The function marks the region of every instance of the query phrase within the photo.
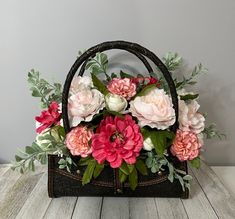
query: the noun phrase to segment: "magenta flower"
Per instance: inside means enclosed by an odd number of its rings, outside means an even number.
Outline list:
[[[135,122],[130,115],[125,115],[125,117],[121,118],[116,115],[114,119],[111,115],[102,120],[100,124],[92,138],[92,156],[96,159],[99,164],[104,163],[105,160],[109,162],[112,168],[119,168],[124,160],[128,164],[134,164],[136,161],[136,157],[138,157],[141,150],[143,146],[143,139],[139,126]]]
[[[60,123],[61,115],[60,111],[59,106],[56,102],[52,102],[47,110],[42,111],[40,116],[35,117],[35,120],[40,123],[39,127],[36,130],[37,133],[40,133],[46,129],[52,126]]]

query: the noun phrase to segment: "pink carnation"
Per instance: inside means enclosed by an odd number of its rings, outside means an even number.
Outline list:
[[[138,157],[141,150],[143,146],[143,139],[139,126],[135,122],[130,115],[125,115],[125,117],[121,118],[116,115],[114,119],[111,115],[102,120],[98,128],[97,127],[97,132],[93,135],[92,140],[92,148],[93,150],[92,155],[100,164],[107,160],[112,168],[116,168],[120,167],[123,161],[129,164],[134,164],[136,161],[136,157]]]
[[[40,133],[47,128],[51,127],[53,125],[58,124],[60,123],[61,115],[60,111],[59,106],[56,102],[52,102],[47,110],[42,111],[40,116],[35,117],[35,120],[40,123],[39,127],[36,130],[37,133]]]
[[[192,160],[198,156],[202,145],[196,134],[190,131],[185,131],[177,130],[176,136],[172,146],[171,147],[171,153],[175,156],[181,161]]]
[[[67,135],[66,138],[66,145],[70,151],[72,155],[84,157],[86,157],[90,154],[92,153],[92,149],[89,144],[90,139],[91,141],[92,134],[93,134],[91,130],[89,130],[85,127],[81,126],[78,126],[70,131]]]
[[[119,79],[121,78],[114,78],[108,85],[107,87],[108,89],[111,93],[119,95],[129,100],[132,97],[136,95],[136,84],[131,81],[131,79],[127,78]]]

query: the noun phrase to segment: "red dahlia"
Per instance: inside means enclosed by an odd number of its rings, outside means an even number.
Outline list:
[[[99,164],[104,163],[105,160],[109,162],[112,168],[119,168],[124,160],[128,164],[134,164],[136,161],[136,157],[138,157],[141,150],[143,146],[143,138],[139,127],[130,115],[125,115],[124,118],[108,116],[102,120],[94,135],[92,137],[92,156],[96,159]]]

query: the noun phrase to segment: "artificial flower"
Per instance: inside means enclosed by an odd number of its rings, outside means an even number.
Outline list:
[[[156,78],[152,77],[133,77],[135,78],[131,78],[131,81],[137,85],[142,84],[150,85],[153,84],[157,84],[158,86],[158,80]]]
[[[92,133],[93,134],[91,130],[87,129],[87,127],[83,126],[78,126],[70,131],[66,136],[66,145],[67,147],[70,151],[72,155],[77,156],[86,157],[90,154],[92,153],[92,149],[89,143],[92,137]]]
[[[179,128],[184,131],[191,131],[196,133],[197,134],[201,133],[204,130],[205,126],[205,120],[204,116],[200,113],[199,114],[198,110],[200,106],[196,100],[192,100],[188,102],[182,101],[184,100],[179,100]]]
[[[202,146],[201,142],[198,137],[194,132],[188,131],[177,130],[176,136],[172,145],[170,149],[171,153],[175,156],[181,161],[192,160],[197,157],[198,157],[200,150],[201,146]]]
[[[146,137],[148,138],[144,139],[143,145],[143,149],[149,151],[150,151],[155,148],[154,147],[154,146],[150,137]]]
[[[56,102],[52,102],[47,110],[42,111],[40,116],[35,117],[35,119],[39,124],[37,129],[36,130],[37,133],[40,133],[46,129],[51,127],[53,125],[59,124],[60,122],[61,117],[61,113],[59,107],[59,106]]]
[[[128,164],[133,164],[136,162],[136,158],[138,157],[143,146],[143,138],[139,126],[135,122],[130,115],[125,115],[124,118],[108,116],[103,119],[100,124],[92,138],[92,150],[93,148],[92,156],[96,159],[99,164],[104,163],[105,160],[109,162],[112,168],[117,168],[121,166],[124,160]]]
[[[131,79],[127,78],[119,79],[121,78],[115,78],[110,81],[107,87],[108,89],[111,93],[119,95],[127,99],[128,101],[132,97],[136,95],[136,84],[131,81]]]
[[[126,109],[127,105],[127,100],[123,97],[116,94],[112,94],[110,93],[105,96],[106,107],[111,111],[122,112]]]
[[[152,128],[165,129],[174,124],[175,120],[175,113],[171,99],[165,92],[163,89],[153,88],[150,92],[143,96],[139,96],[134,99],[134,100],[130,102],[130,107],[129,111],[131,112],[133,116],[137,117],[139,124],[141,127],[146,126],[148,126]]]
[[[76,76],[78,77],[74,77],[71,84],[70,89],[70,91],[69,91],[71,95],[78,93],[78,92],[88,88],[88,89],[93,87],[93,83],[91,77],[87,76]]]
[[[83,121],[87,122],[91,121],[94,115],[96,114],[105,107],[105,103],[103,94],[99,91],[96,89],[92,89],[88,87],[87,87],[68,98],[68,110],[70,122],[70,126],[74,127],[81,123]]]

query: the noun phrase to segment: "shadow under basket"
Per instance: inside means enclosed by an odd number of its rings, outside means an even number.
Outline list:
[[[105,168],[97,179],[93,179],[90,183],[83,186],[82,183],[82,172],[78,174],[75,170],[70,173],[65,170],[59,169],[58,160],[59,160],[58,156],[54,155],[48,155],[48,191],[49,197],[54,198],[64,196],[100,196],[123,197],[175,197],[187,199],[189,195],[188,188],[184,192],[180,184],[176,179],[172,184],[168,179],[168,172],[166,171],[161,172],[161,174],[150,174],[146,176],[139,175],[138,186],[134,191],[130,188],[128,183],[124,183],[121,188],[118,188],[116,184],[116,177],[115,170],[110,167],[105,167]],[[178,168],[185,171],[187,170],[187,166],[186,162],[179,162]]]

